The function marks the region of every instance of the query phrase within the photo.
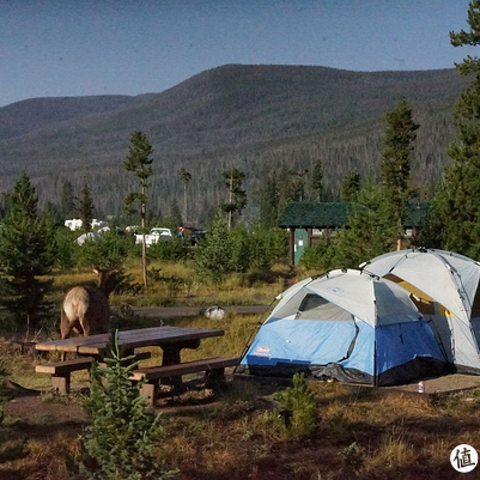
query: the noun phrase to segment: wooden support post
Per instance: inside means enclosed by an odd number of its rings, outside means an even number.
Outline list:
[[[59,393],[62,394],[67,394],[70,392],[71,384],[71,378],[70,373],[66,373],[61,376],[53,375],[52,376],[52,381],[53,389]]]
[[[157,400],[158,394],[158,383],[154,382],[152,383],[147,383],[143,384],[140,390],[140,395],[143,396],[147,397],[150,405],[154,406]]]

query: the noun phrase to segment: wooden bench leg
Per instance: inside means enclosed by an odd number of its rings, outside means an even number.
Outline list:
[[[52,381],[53,389],[61,394],[67,394],[70,392],[71,384],[71,380],[70,373],[66,374],[64,374],[61,376],[52,375]]]
[[[214,369],[210,369],[205,372],[205,387],[207,388],[216,389],[220,388],[225,385],[226,381],[225,376],[225,368],[216,368]]]
[[[154,406],[157,400],[158,394],[158,383],[154,382],[152,383],[144,383],[141,388],[140,391],[140,395],[143,396],[147,397],[150,405]]]

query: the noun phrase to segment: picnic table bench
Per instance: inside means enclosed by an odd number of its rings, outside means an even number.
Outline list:
[[[83,370],[90,370],[92,363],[96,359],[90,355],[69,360],[37,365],[34,370],[38,373],[43,373],[50,374],[52,379],[52,388],[62,394],[66,394],[70,392],[71,386],[71,373]],[[151,352],[145,351],[138,351],[140,352],[135,352],[133,361],[138,361],[143,359],[147,359],[151,357]]]
[[[151,405],[154,405],[158,397],[159,381],[162,379],[168,379],[169,383],[173,380],[174,385],[178,385],[182,375],[200,372],[205,372],[205,387],[217,389],[225,383],[225,368],[237,366],[242,357],[217,357],[191,361],[178,364],[163,366],[158,366],[136,369],[132,374],[130,378],[134,381],[145,381],[141,388],[140,393],[148,398]]]

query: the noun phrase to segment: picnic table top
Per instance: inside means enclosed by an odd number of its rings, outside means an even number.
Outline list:
[[[223,336],[225,331],[218,329],[186,328],[167,326],[144,328],[139,329],[120,331],[118,344],[126,349],[133,349],[138,347],[171,345],[211,337]],[[72,352],[90,355],[101,355],[106,348],[111,338],[111,334],[107,333],[84,337],[80,336],[44,342],[40,342],[36,344],[35,349],[41,351],[49,351]]]

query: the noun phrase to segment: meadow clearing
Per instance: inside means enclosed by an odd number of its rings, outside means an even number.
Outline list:
[[[230,375],[227,389],[220,394],[207,390],[192,379],[187,382],[189,389],[180,395],[167,395],[160,399],[156,409],[160,414],[165,433],[154,446],[155,455],[170,469],[179,471],[175,478],[200,480],[289,479],[308,480],[331,479],[394,480],[475,478],[475,472],[464,474],[456,472],[450,464],[450,453],[457,445],[468,444],[478,448],[480,388],[445,394],[418,394],[399,390],[349,386],[334,382],[307,381],[307,391],[290,392],[297,400],[286,413],[277,400],[279,394],[292,387],[290,382],[257,382]],[[1,360],[9,380],[26,388],[37,390],[39,394],[29,396],[20,391],[13,398],[11,389],[3,389],[5,414],[0,429],[0,479],[5,480],[79,480],[77,461],[80,454],[78,437],[82,434],[87,420],[81,404],[89,380],[84,371],[73,374],[74,392],[68,396],[60,396],[51,391],[49,375],[34,374],[34,366],[42,360],[29,352],[22,353],[10,343],[12,333],[7,330],[2,337]],[[195,285],[189,271],[162,265],[148,295],[126,293],[112,297],[112,307],[119,317],[120,328],[140,328],[158,324],[225,329],[225,337],[206,339],[197,350],[186,351],[185,360],[220,355],[240,355],[264,318],[259,315],[228,315],[222,320],[211,320],[200,316],[166,319],[137,317],[131,307],[137,305],[201,305],[267,304],[284,289],[288,271],[280,270],[272,283],[257,283],[233,276],[220,286]],[[88,273],[72,275],[56,275],[56,302],[68,286],[93,277]],[[302,417],[302,406],[313,400],[310,418]],[[40,334],[58,338],[58,334],[53,326]],[[153,351],[153,358],[141,362],[156,362],[161,351]]]

